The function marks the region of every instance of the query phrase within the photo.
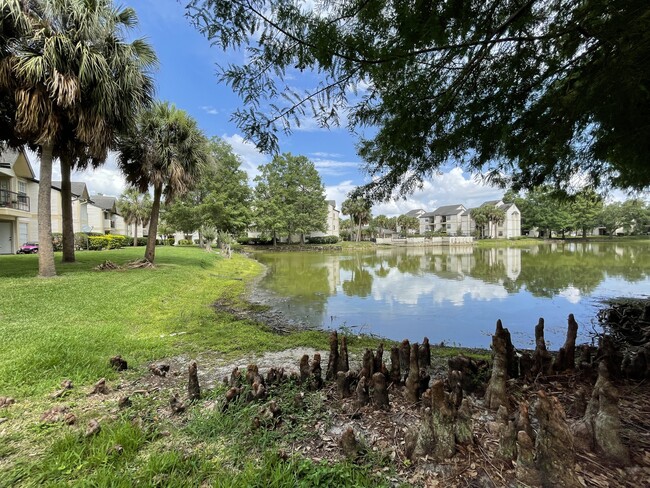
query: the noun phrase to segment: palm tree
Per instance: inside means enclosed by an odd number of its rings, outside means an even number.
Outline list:
[[[117,204],[117,207],[127,225],[134,225],[134,231],[133,246],[137,246],[138,230],[138,226],[144,226],[148,225],[152,206],[151,198],[149,192],[141,193],[137,188],[128,188],[120,197]]]
[[[356,198],[349,198],[344,201],[342,205],[342,213],[350,216],[357,226],[357,233],[356,240],[358,243],[361,239],[361,227],[371,219],[371,203],[361,197]]]
[[[141,40],[124,43],[123,29],[135,26],[135,12],[129,8],[119,11],[113,7],[111,0],[52,0],[28,1],[2,0],[2,12],[23,28],[22,35],[11,40],[2,52],[2,68],[0,72],[0,90],[12,93],[15,99],[15,133],[37,148],[41,158],[38,200],[39,276],[52,276],[56,274],[51,235],[51,207],[50,200],[53,157],[67,155],[62,171],[65,180],[69,180],[68,162],[83,154],[83,160],[104,161],[109,148],[114,144],[116,132],[130,127],[137,111],[152,99],[153,82],[147,71],[156,63],[156,57],[149,45]],[[71,219],[71,212],[65,216]]]
[[[154,262],[157,229],[162,195],[168,204],[176,197],[185,194],[195,183],[203,166],[209,161],[209,154],[206,137],[197,126],[196,121],[185,112],[166,102],[159,102],[140,114],[135,128],[129,133],[120,138],[118,144],[118,164],[130,184],[142,192],[148,191],[149,187],[153,187],[153,200],[145,258],[150,262]]]

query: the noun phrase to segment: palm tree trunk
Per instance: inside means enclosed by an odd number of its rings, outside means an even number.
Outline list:
[[[60,158],[61,175],[62,179],[61,186],[62,216],[62,241],[63,253],[62,262],[69,263],[75,262],[74,235],[73,223],[72,206],[71,179],[71,165],[72,167],[71,155],[66,151]]]
[[[137,247],[138,243],[137,242],[137,232],[139,223],[137,218],[134,223],[134,230],[133,247]]]
[[[361,228],[362,224],[361,223],[361,219],[359,219],[358,224],[357,231],[356,242],[360,242],[361,238]]]
[[[155,256],[155,252],[157,229],[159,217],[160,206],[162,191],[162,185],[158,185],[154,187],[154,194],[149,227],[149,232],[145,254],[145,259],[152,263],[154,262]]]
[[[41,147],[41,159],[38,198],[38,225],[39,247],[39,277],[51,277],[56,275],[56,271],[53,252],[51,214],[51,194],[52,172],[53,144],[47,144]]]

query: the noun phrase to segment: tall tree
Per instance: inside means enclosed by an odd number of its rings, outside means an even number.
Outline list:
[[[396,191],[409,192],[444,163],[455,162],[472,171],[484,171],[496,181],[510,174],[515,185],[531,187],[548,181],[567,186],[573,174],[625,188],[647,188],[650,184],[650,58],[650,4],[645,0],[516,0],[464,2],[453,0],[407,3],[375,0],[323,1],[311,6],[292,0],[190,0],[188,10],[196,25],[214,44],[225,49],[247,47],[245,62],[224,67],[222,76],[248,105],[233,115],[244,132],[262,148],[274,149],[278,131],[287,132],[302,116],[311,115],[323,126],[338,123],[339,112],[346,113],[350,128],[377,126],[374,137],[360,141],[360,154],[367,162],[372,181],[363,188],[367,197],[384,198]],[[313,88],[300,93],[285,86],[289,79],[308,69],[320,80]],[[278,93],[286,93],[283,103],[278,102]]]
[[[251,221],[252,214],[251,209],[252,191],[248,184],[248,176],[246,172],[240,169],[241,161],[228,144],[219,138],[210,139],[209,148],[211,157],[207,165],[203,169],[201,177],[193,190],[166,207],[166,221],[177,230],[190,234],[201,229],[204,225],[215,227],[217,231],[224,231],[231,234],[238,235],[247,228]]]
[[[15,133],[37,148],[41,158],[38,202],[39,236],[39,276],[52,276],[56,274],[52,247],[50,198],[53,157],[65,154],[65,164],[62,168],[64,182],[63,187],[67,234],[71,229],[71,194],[69,186],[69,162],[79,155],[97,161],[105,159],[109,147],[114,143],[116,132],[130,125],[138,110],[150,101],[153,85],[148,70],[156,63],[156,57],[148,44],[139,39],[129,44],[124,41],[124,29],[135,26],[136,20],[133,9],[116,10],[110,0],[79,1],[75,0],[39,0],[21,2],[2,0],[0,6],[6,18],[15,19],[15,25],[23,26],[20,36],[11,40],[2,51],[2,67],[0,71],[0,89],[15,96]],[[73,259],[72,240],[68,234],[66,259]]]
[[[193,119],[185,112],[166,102],[158,102],[152,107],[140,113],[136,126],[130,132],[119,139],[118,144],[119,153],[118,164],[125,176],[128,183],[145,193],[153,186],[153,199],[145,259],[154,263],[158,221],[162,196],[169,203],[192,188],[196,181],[202,168],[210,158],[206,138]]]
[[[603,205],[603,200],[595,191],[586,189],[577,194],[570,204],[570,215],[572,219],[572,226],[577,230],[581,231],[583,239],[587,237],[587,232],[597,226],[598,222],[598,218],[602,211]]]
[[[120,197],[117,203],[117,208],[127,225],[134,225],[134,231],[133,246],[137,246],[138,234],[138,226],[148,226],[152,208],[151,198],[149,192],[141,193],[137,188],[128,188]]]
[[[343,202],[341,210],[344,215],[349,215],[357,227],[356,241],[359,242],[361,239],[361,227],[371,219],[371,206],[370,202],[362,197],[350,197]]]
[[[287,153],[273,157],[271,162],[260,167],[261,174],[255,179],[257,185],[255,191],[255,223],[259,229],[270,232],[273,236],[275,244],[277,234],[282,233],[289,238],[295,234],[299,234],[303,244],[305,240],[305,234],[315,231],[325,231],[327,218],[327,204],[325,200],[324,188],[319,175],[313,163],[304,156],[296,156]]]
[[[404,234],[407,235],[413,232],[418,232],[420,227],[420,223],[418,218],[413,216],[401,215],[397,218],[397,222]]]

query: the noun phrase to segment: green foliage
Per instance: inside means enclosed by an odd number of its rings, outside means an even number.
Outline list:
[[[91,250],[97,250],[118,249],[123,247],[127,242],[127,237],[122,235],[106,234],[107,235],[93,236],[88,236],[88,248]]]
[[[134,127],[118,140],[118,165],[130,185],[144,193],[153,187],[153,197],[149,227],[149,237],[145,254],[146,259],[153,263],[155,256],[155,246],[161,202],[163,195],[166,203],[171,203],[174,199],[187,193],[196,183],[202,169],[210,159],[207,140],[194,119],[185,112],[168,103],[160,102],[141,112]]]
[[[419,231],[420,225],[419,219],[417,217],[405,215],[400,215],[397,219],[397,224],[405,235],[413,235],[414,233]]]
[[[149,192],[141,193],[137,188],[128,188],[119,198],[117,204],[118,211],[122,216],[127,225],[133,225],[135,230],[134,235],[137,239],[137,231],[140,226],[147,226],[151,217],[152,203]]]
[[[308,240],[310,244],[334,244],[338,243],[339,239],[337,236],[324,236],[320,237],[314,236],[310,236]]]
[[[304,241],[304,235],[314,231],[325,231],[327,218],[327,204],[325,200],[324,189],[319,175],[311,161],[304,156],[296,156],[287,153],[273,157],[271,162],[260,167],[261,174],[255,178],[256,183],[255,194],[255,214],[254,223],[257,230],[276,236],[280,235],[288,237],[299,234]]]
[[[60,233],[52,233],[52,239],[53,249],[56,253],[56,251],[61,251],[63,247],[63,235]]]
[[[443,165],[455,161],[471,172],[486,172],[493,182],[511,178],[517,186],[531,188],[546,183],[568,188],[573,176],[620,187],[642,189],[650,186],[650,127],[649,22],[650,6],[646,0],[551,0],[543,2],[508,0],[497,2],[417,2],[406,7],[400,2],[327,2],[326,8],[307,8],[293,1],[253,0],[244,4],[235,1],[191,0],[187,10],[199,29],[215,44],[225,49],[248,47],[245,62],[223,66],[223,76],[247,105],[233,115],[241,129],[264,150],[277,149],[277,132],[288,133],[302,118],[311,116],[324,128],[339,122],[339,113],[344,113],[351,129],[378,128],[359,142],[359,153],[367,163],[371,182],[362,189],[374,200],[390,197],[392,191],[410,192]],[[306,69],[319,80],[311,90],[286,92],[286,85]]]
[[[357,226],[356,240],[358,243],[361,239],[361,226],[369,222],[372,217],[371,212],[371,203],[367,200],[361,197],[347,198],[342,204],[341,211],[343,215],[349,215],[353,223]]]
[[[203,168],[199,179],[194,189],[168,206],[165,213],[165,219],[170,226],[185,233],[191,233],[197,230],[203,225],[209,225],[237,235],[247,228],[251,221],[251,207],[252,191],[248,185],[248,177],[245,171],[240,169],[241,161],[228,144],[220,139],[215,137],[210,140],[208,148],[210,152],[211,158],[207,165]]]
[[[470,214],[471,218],[474,220],[479,237],[487,237],[494,238],[498,237],[494,233],[496,230],[496,225],[504,221],[505,217],[505,211],[491,204],[483,205],[477,208],[471,209]]]

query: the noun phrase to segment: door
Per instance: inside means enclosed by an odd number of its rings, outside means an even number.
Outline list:
[[[0,254],[13,254],[12,241],[12,232],[13,224],[10,222],[0,222]]]

